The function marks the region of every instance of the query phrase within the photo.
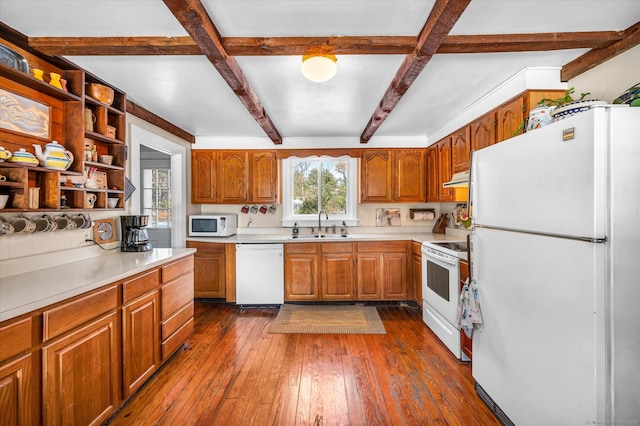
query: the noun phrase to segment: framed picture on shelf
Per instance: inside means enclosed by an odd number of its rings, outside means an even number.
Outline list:
[[[35,101],[0,88],[0,129],[6,130],[48,140],[50,139],[50,106]]]
[[[108,189],[107,174],[104,172],[94,172],[94,178],[96,182],[98,190],[99,189]]]

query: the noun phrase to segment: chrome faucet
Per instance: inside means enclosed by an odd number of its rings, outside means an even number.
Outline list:
[[[318,216],[318,235],[321,235],[322,233],[321,220],[321,214],[324,213],[325,215],[325,217],[328,221],[328,215],[325,210],[320,210]]]

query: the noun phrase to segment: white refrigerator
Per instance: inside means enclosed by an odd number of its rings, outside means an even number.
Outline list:
[[[640,109],[623,106],[600,106],[473,153],[471,171],[473,225],[471,243],[472,276],[476,280],[483,318],[483,328],[474,332],[472,371],[478,393],[506,424],[531,425],[640,424],[640,154]]]

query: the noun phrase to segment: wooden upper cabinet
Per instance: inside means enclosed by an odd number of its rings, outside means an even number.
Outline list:
[[[388,202],[392,200],[392,155],[390,150],[368,150],[362,153],[361,168],[362,194],[361,198],[363,202]]]
[[[193,150],[192,155],[192,204],[238,204],[253,203],[260,204],[277,202],[278,184],[278,169],[276,153],[272,151],[235,150],[231,151],[209,150]]]
[[[393,164],[396,170],[393,172],[394,184],[394,201],[409,202],[425,202],[427,193],[426,186],[426,153],[424,149],[402,149],[393,152]]]
[[[439,180],[438,171],[438,153],[437,144],[428,148],[426,152],[427,184],[427,202],[438,202],[439,193],[438,178]]]
[[[223,151],[219,153],[218,164],[219,194],[219,203],[225,204],[244,203],[249,201],[248,195],[249,179],[249,171],[248,152],[244,151]]]
[[[496,142],[496,112],[493,111],[484,115],[473,122],[469,126],[470,149],[474,151],[488,147]]]
[[[217,202],[217,154],[215,151],[203,150],[194,150],[192,153],[192,203],[199,204],[213,203]]]
[[[559,90],[529,90],[509,101],[497,108],[496,116],[497,122],[497,142],[501,142],[514,136],[523,133],[524,129],[520,132],[516,131],[522,126],[524,126],[525,120],[528,116],[530,111],[535,108],[542,99],[548,98],[552,99],[557,98],[563,95],[565,91]]]
[[[361,202],[426,202],[426,170],[425,161],[426,155],[424,149],[395,149],[393,150],[367,150],[362,154],[361,169]]]
[[[518,96],[509,102],[497,108],[497,142],[501,142],[514,136],[514,134],[523,122],[524,118],[524,96]]]
[[[258,151],[251,153],[251,165],[250,169],[251,175],[251,202],[256,204],[273,203],[277,201],[278,175],[277,159],[275,151]]]
[[[443,188],[442,184],[449,181],[452,177],[451,158],[451,138],[447,136],[447,138],[439,142],[437,146],[438,152],[438,181],[439,201],[453,201],[453,190],[450,188]]]
[[[468,126],[460,129],[451,135],[451,163],[452,173],[462,172],[469,169],[470,147],[470,130]]]

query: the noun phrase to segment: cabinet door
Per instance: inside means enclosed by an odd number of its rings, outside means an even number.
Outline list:
[[[159,295],[157,289],[150,293],[122,307],[122,340],[123,362],[123,398],[127,398],[137,390],[157,369],[160,363],[159,314]]]
[[[367,150],[362,154],[361,167],[361,198],[362,202],[388,202],[392,201],[392,166],[391,151],[387,150]]]
[[[496,112],[491,112],[479,118],[469,125],[470,135],[470,143],[472,151],[482,149],[494,144],[496,141]]]
[[[322,255],[322,265],[321,300],[355,300],[355,280],[354,259],[352,253],[333,253]]]
[[[315,301],[320,300],[319,283],[319,261],[318,254],[295,253],[295,254],[285,254],[285,301]]]
[[[438,176],[438,153],[437,144],[427,149],[426,153],[427,171],[427,202],[437,202],[439,197]]]
[[[497,109],[497,142],[501,142],[514,136],[515,131],[520,127],[524,119],[524,98],[521,96],[516,98],[512,101],[502,106]]]
[[[414,300],[421,308],[423,303],[422,298],[422,259],[421,255],[413,254],[412,257],[413,288],[414,294]]]
[[[383,256],[383,274],[382,278],[383,288],[383,296],[385,300],[396,299],[404,300],[407,299],[407,257],[406,253],[385,253]]]
[[[404,202],[425,202],[427,194],[426,185],[427,185],[426,178],[425,149],[394,150],[394,168],[393,172],[394,180],[394,200]]]
[[[453,133],[451,137],[451,162],[452,172],[455,173],[462,172],[469,169],[470,147],[469,127],[467,126]]]
[[[225,260],[224,245],[218,244],[223,251],[213,251],[199,250],[195,253],[194,260],[194,296],[197,298],[224,298],[226,293],[225,264]]]
[[[32,354],[28,354],[20,358],[0,366],[0,424],[5,425],[14,425],[25,426],[39,424],[39,418],[40,408],[36,398],[38,384],[33,373],[33,358]]]
[[[219,203],[224,204],[245,203],[249,201],[248,193],[249,183],[249,170],[248,153],[245,151],[223,151],[219,153],[218,161]]]
[[[120,372],[117,330],[117,314],[114,312],[78,329],[70,334],[43,347],[43,381],[42,385],[43,405],[43,423],[49,425],[79,425],[100,424],[112,414],[118,406],[118,396],[120,384],[119,376]]]
[[[461,346],[462,352],[472,359],[472,339],[468,338],[462,329],[460,333],[461,337]],[[464,285],[464,284],[469,276],[469,263],[461,259],[459,268],[460,278],[460,291]]]
[[[276,153],[272,151],[251,152],[251,202],[256,204],[275,203],[277,200],[278,181],[277,162]]]
[[[382,300],[382,287],[381,283],[382,271],[382,260],[380,254],[373,253],[357,254],[357,300]]]
[[[450,188],[443,188],[442,184],[449,181],[452,177],[451,160],[451,139],[448,138],[438,143],[438,188],[439,194],[438,201],[453,201],[453,190]]]
[[[192,151],[192,203],[196,204],[217,203],[217,154],[212,151]]]

